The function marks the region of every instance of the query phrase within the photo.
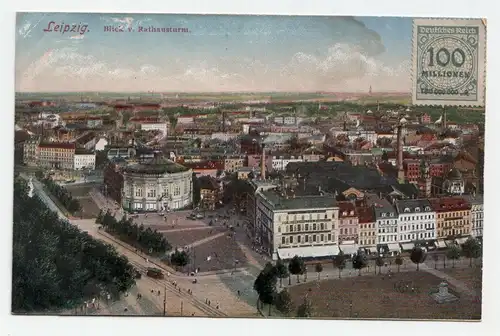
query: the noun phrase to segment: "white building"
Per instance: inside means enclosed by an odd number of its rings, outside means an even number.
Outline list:
[[[95,170],[95,162],[96,154],[93,152],[85,151],[83,150],[77,149],[75,150],[74,159],[74,170],[87,169]]]
[[[471,235],[474,237],[483,237],[483,221],[484,217],[483,204],[483,197],[480,195],[476,195],[472,196],[470,195],[465,196],[465,197],[471,205]]]
[[[281,171],[285,170],[288,164],[292,162],[303,162],[304,160],[302,156],[284,155],[269,155],[268,160],[266,164],[268,170],[269,169],[275,171]]]
[[[179,116],[177,119],[177,124],[190,124],[194,123],[194,116]]]
[[[374,198],[372,203],[374,207],[376,223],[377,241],[377,248],[380,254],[385,252],[394,255],[400,252],[400,248],[398,242],[398,215],[394,206],[388,201],[386,199]]]
[[[410,199],[406,200],[400,200],[396,201],[396,206],[398,213],[398,239],[402,246],[402,250],[411,250],[415,245],[413,244],[417,241],[433,240],[437,239],[436,226],[436,215],[429,201],[425,199]]]
[[[123,208],[131,211],[160,211],[168,209],[182,209],[192,205],[192,170],[166,159],[158,157],[148,163],[144,164],[135,164],[125,167],[123,173],[124,178],[122,194],[122,204]]]
[[[107,145],[108,145],[108,141],[104,138],[100,138],[96,143],[95,145],[95,149],[96,151],[100,151],[104,150]]]
[[[331,196],[303,196],[285,195],[281,190],[269,190],[256,193],[256,235],[264,250],[268,251],[273,260],[282,259],[290,259],[297,255],[303,258],[332,257],[339,253],[338,242],[338,212],[338,208]]]
[[[154,122],[149,122],[151,123],[141,123],[140,126],[141,130],[146,131],[151,131],[156,130],[160,131],[164,134],[167,135],[169,125],[167,123],[163,123],[159,122],[158,123]]]

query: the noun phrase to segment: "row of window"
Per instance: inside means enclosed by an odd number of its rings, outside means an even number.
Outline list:
[[[349,227],[351,228],[340,228],[340,234],[345,234],[343,235],[352,234],[357,234],[357,228],[353,227],[355,228]]]
[[[441,227],[447,227],[451,225],[469,225],[469,220],[453,220],[455,221],[442,222],[438,222],[438,228]]]
[[[435,215],[433,214],[429,215],[425,215],[415,216],[405,216],[401,217],[400,221],[410,221],[421,220],[425,220],[434,219],[435,217]]]
[[[374,231],[370,231],[368,232],[362,232],[361,231],[360,236],[375,236],[375,232]]]
[[[397,241],[397,235],[389,235],[387,236],[379,236],[378,238],[378,242],[380,243],[389,242],[393,242]]]
[[[379,235],[381,233],[396,233],[397,231],[397,227],[390,227],[386,228],[379,228],[378,231]]]
[[[376,243],[375,239],[369,239],[365,240],[361,239],[360,241],[360,245],[374,245]]]
[[[426,239],[430,239],[435,238],[434,232],[430,231],[432,232],[422,232],[417,235],[418,234],[406,234],[400,235],[400,240],[407,240]]]
[[[306,215],[297,215],[293,214],[287,215],[283,215],[279,217],[280,222],[295,221],[301,220],[302,221],[306,220],[327,219],[329,218],[327,213],[322,214],[318,213],[319,214],[312,213],[314,214]],[[335,218],[333,213],[333,218]]]
[[[335,235],[329,234],[319,234],[314,235],[307,235],[301,236],[303,235],[291,236],[282,236],[282,244],[306,243],[313,242],[319,242],[330,241],[335,240]]]
[[[327,230],[329,229],[327,224],[325,223],[320,223],[318,224],[314,223],[312,224],[308,224],[300,225],[302,224],[292,225],[284,225],[286,233],[291,232],[299,232],[303,231],[302,229],[303,227],[305,232],[310,230],[314,231],[319,230]],[[278,232],[281,232],[281,228],[282,227],[278,226]],[[335,227],[333,224],[332,228],[334,231]]]
[[[430,229],[434,229],[434,227],[433,223],[426,223],[422,224],[414,224],[410,226],[411,225],[405,225],[401,226],[401,231],[417,230]]]
[[[367,224],[359,224],[361,230],[362,229],[368,229],[375,228],[375,223],[369,223]]]

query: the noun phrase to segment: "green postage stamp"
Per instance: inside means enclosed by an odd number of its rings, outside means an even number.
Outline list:
[[[413,105],[439,105],[484,106],[485,100],[486,35],[486,22],[480,19],[413,19],[413,78],[412,91]]]

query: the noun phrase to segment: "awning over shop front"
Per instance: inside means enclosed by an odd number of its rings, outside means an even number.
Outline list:
[[[453,245],[454,245],[454,241],[452,240],[446,240],[445,243],[446,246],[449,247]]]
[[[401,246],[402,250],[407,251],[412,250],[415,246],[415,244],[413,243],[402,243]]]
[[[340,245],[339,246],[340,250],[345,254],[349,254],[350,255],[358,253],[359,247],[357,244],[342,244]]]
[[[439,248],[446,248],[447,246],[444,240],[437,240],[436,243],[436,247]]]
[[[339,254],[339,249],[337,245],[329,245],[325,246],[315,246],[292,248],[282,248],[278,249],[278,256],[282,259],[292,259],[296,255],[303,258],[310,258],[321,257],[334,256]]]
[[[461,237],[463,238],[459,238],[455,239],[455,242],[460,245],[466,244],[464,243],[466,242],[468,238],[466,237]]]
[[[377,247],[375,246],[371,246],[369,247],[364,247],[368,254],[369,253],[377,253]]]
[[[400,248],[399,244],[395,243],[391,244],[387,244],[389,252],[400,252]]]

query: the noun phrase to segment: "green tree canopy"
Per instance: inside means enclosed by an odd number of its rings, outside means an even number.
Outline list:
[[[472,259],[474,259],[479,258],[482,254],[482,249],[481,245],[477,239],[470,237],[464,244],[462,247],[462,252],[465,257],[469,258],[470,262],[470,266],[472,266]]]
[[[410,255],[410,260],[417,265],[417,272],[419,269],[419,265],[424,262],[425,262],[427,254],[425,250],[422,248],[417,246],[413,248]]]
[[[459,259],[461,255],[461,251],[459,247],[457,245],[453,245],[447,250],[446,254],[447,258],[451,259],[453,264],[452,268],[453,267],[455,267],[455,260],[457,260]]]
[[[280,286],[282,286],[282,281],[283,279],[288,277],[289,276],[289,272],[287,267],[281,259],[278,259],[275,266],[275,271],[277,276],[280,280]]]
[[[170,259],[171,263],[176,266],[181,267],[182,267],[186,266],[189,262],[190,258],[189,259],[189,255],[186,251],[182,250],[176,250],[171,254]]]
[[[368,262],[367,259],[366,255],[363,253],[357,253],[353,258],[352,260],[353,268],[358,270],[359,271],[359,275],[361,275],[361,270],[366,267]]]
[[[400,270],[400,266],[403,265],[404,260],[402,256],[398,254],[395,260],[395,262],[398,267],[398,273]]]
[[[72,308],[104,290],[114,295],[127,290],[135,283],[133,267],[125,256],[120,256],[112,246],[103,243],[82,232],[75,226],[59,218],[57,214],[49,210],[37,196],[31,198],[27,196],[28,187],[24,180],[17,178],[14,182],[13,264],[12,287],[12,309],[14,313],[31,312],[40,312],[47,309]]]
[[[339,278],[341,277],[341,273],[342,271],[346,266],[346,258],[343,252],[341,250],[339,253],[333,260],[334,267],[336,267],[339,271]]]
[[[297,276],[297,280],[298,284],[300,282],[299,277],[299,275],[303,274],[305,272],[306,268],[305,264],[302,258],[301,258],[297,255],[295,255],[290,261],[288,265],[289,271],[292,274]]]

